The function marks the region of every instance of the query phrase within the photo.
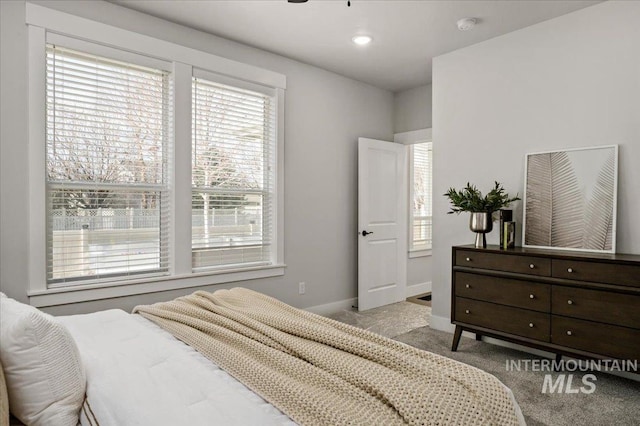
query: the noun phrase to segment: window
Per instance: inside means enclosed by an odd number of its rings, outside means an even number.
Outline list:
[[[278,73],[97,22],[29,3],[25,4],[29,38],[29,212],[29,299],[34,306],[48,306],[285,275],[283,197],[284,103],[286,76]]]
[[[412,195],[411,204],[410,251],[430,250],[432,246],[432,142],[427,142],[411,145],[411,191]]]
[[[272,166],[275,143],[275,99],[271,96],[220,84],[194,77],[192,87],[192,251],[194,269],[227,265],[269,263],[271,259],[272,204],[274,179]]]
[[[47,282],[53,287],[92,280],[120,279],[131,275],[167,273],[168,268],[168,230],[170,206],[167,171],[168,153],[168,72],[142,67],[47,44],[46,123],[47,267]]]

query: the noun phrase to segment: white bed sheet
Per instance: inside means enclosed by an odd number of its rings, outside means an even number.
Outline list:
[[[91,314],[57,317],[69,330],[78,345],[87,375],[87,400],[100,426],[152,425],[156,426],[169,425],[295,425],[289,418],[218,367],[198,352],[141,316],[129,314],[121,310],[108,310]],[[82,412],[80,418],[83,425],[91,424]]]

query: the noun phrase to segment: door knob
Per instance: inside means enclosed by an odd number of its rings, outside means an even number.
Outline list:
[[[361,234],[363,235],[361,236],[366,236],[370,234],[373,234],[373,232],[369,232],[365,230],[363,230]]]

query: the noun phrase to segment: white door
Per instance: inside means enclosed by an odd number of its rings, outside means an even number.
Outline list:
[[[401,144],[364,138],[359,138],[358,175],[358,294],[358,310],[364,310],[404,300],[406,295],[407,229],[407,186],[406,147]]]

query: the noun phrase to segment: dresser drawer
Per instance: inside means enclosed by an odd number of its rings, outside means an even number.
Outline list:
[[[523,256],[468,250],[456,250],[455,261],[455,266],[460,266],[518,273],[541,276],[551,276],[551,260],[545,258],[530,256]]]
[[[588,352],[595,353],[614,358],[634,360],[640,359],[640,330],[570,318],[554,316],[552,318],[552,343]]]
[[[627,286],[640,287],[640,265],[628,265],[605,263],[568,260],[554,260],[552,262],[552,276],[556,278],[570,279],[572,280],[596,282]]]
[[[469,273],[461,272],[455,272],[455,295],[457,296],[500,304],[544,312],[550,312],[550,286],[546,284]]]
[[[550,315],[532,311],[485,302],[460,297],[456,297],[455,302],[455,306],[454,321],[486,328],[533,339],[550,342]]]
[[[640,329],[640,296],[562,286],[553,286],[552,291],[552,313],[565,316],[590,320]]]

